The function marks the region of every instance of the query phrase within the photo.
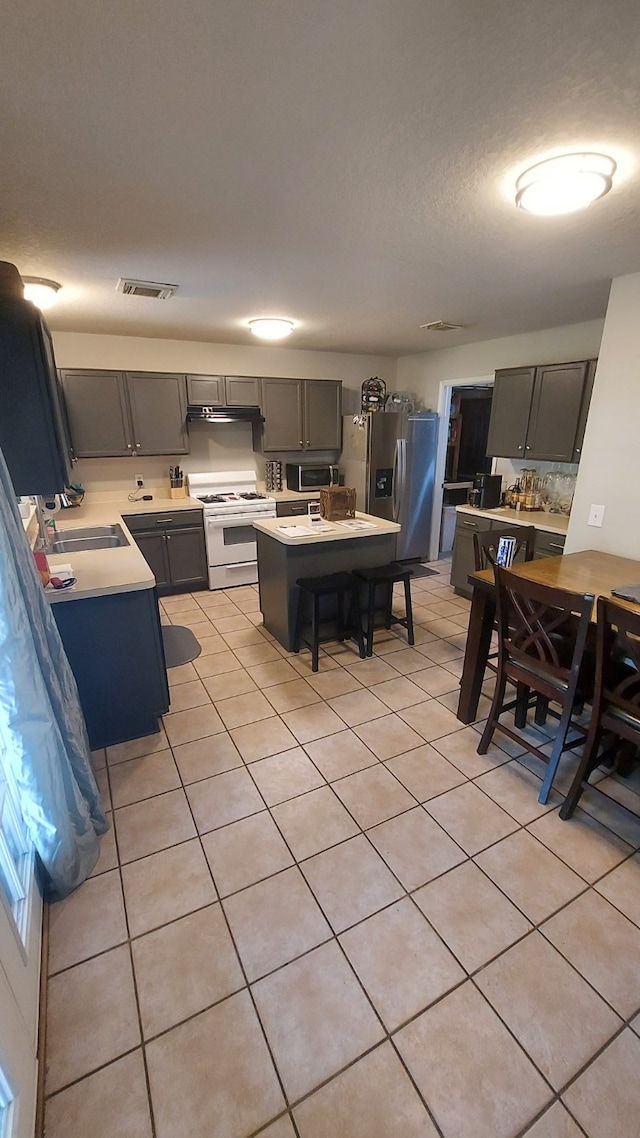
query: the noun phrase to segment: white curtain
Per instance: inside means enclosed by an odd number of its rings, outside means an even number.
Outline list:
[[[64,896],[90,875],[99,855],[99,835],[108,829],[91,765],[89,745],[75,681],[70,668],[23,529],[17,503],[4,458],[0,452],[0,761],[17,791],[25,823],[45,871],[45,884],[50,900]]]

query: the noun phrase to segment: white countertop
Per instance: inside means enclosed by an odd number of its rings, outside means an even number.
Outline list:
[[[502,507],[486,510],[466,505],[461,505],[456,507],[457,512],[484,517],[503,522],[508,525],[536,526],[534,528],[561,535],[566,535],[570,519],[568,515],[554,514],[544,511],[518,511]]]
[[[277,502],[280,501],[302,501],[315,500],[319,498],[320,494],[320,490],[310,490],[302,492],[298,492],[286,488],[280,491],[275,491],[267,490],[264,483],[258,483],[258,491],[266,494]]]
[[[293,546],[315,544],[325,544],[331,542],[376,537],[399,532],[401,528],[398,524],[365,514],[357,512],[356,517],[372,524],[370,528],[359,530],[351,530],[335,522],[327,523],[332,527],[330,531],[314,533],[303,532],[310,527],[307,521],[297,523],[295,519],[279,518],[269,518],[253,521],[254,528],[284,544]],[[283,527],[301,530],[300,537],[283,531]]]
[[[57,529],[66,531],[82,526],[121,524],[129,543],[123,547],[47,555],[51,576],[56,576],[56,566],[70,565],[77,583],[71,588],[56,591],[49,587],[44,591],[52,604],[153,588],[155,584],[154,576],[123,520],[123,515],[158,512],[167,513],[188,509],[202,509],[201,503],[194,498],[174,499],[156,497],[150,502],[130,502],[124,497],[110,501],[97,499],[86,501],[79,507],[59,511],[55,516]]]

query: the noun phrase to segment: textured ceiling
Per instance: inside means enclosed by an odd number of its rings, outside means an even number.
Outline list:
[[[55,278],[65,286],[48,322],[56,329],[255,344],[243,321],[255,315],[285,315],[301,321],[288,346],[357,352],[408,353],[602,317],[611,277],[640,270],[640,88],[640,4],[635,0],[197,0],[56,0],[25,0],[4,6],[0,52],[1,258],[15,262],[22,273]],[[505,179],[542,155],[582,147],[603,147],[622,162],[613,193],[581,214],[545,220],[516,210],[504,190]],[[114,290],[120,275],[178,283],[178,295],[167,302],[125,297]],[[444,335],[419,331],[419,324],[440,318],[468,324],[466,332]]]

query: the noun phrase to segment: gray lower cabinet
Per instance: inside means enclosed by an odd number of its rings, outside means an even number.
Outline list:
[[[309,503],[312,499],[305,499],[300,501],[290,500],[276,502],[276,516],[281,517],[307,515]]]
[[[125,516],[124,520],[154,575],[159,593],[164,594],[208,587],[208,573],[202,512],[198,510],[184,510],[171,513],[153,513]]]
[[[561,535],[547,531],[541,530],[536,530],[534,555],[534,559],[538,559],[562,555],[564,548],[566,539],[565,535]]]
[[[266,378],[262,380],[262,409],[265,420],[263,442],[263,451],[268,452],[340,450],[342,445],[342,381]]]
[[[65,651],[77,683],[80,701],[86,723],[90,745],[94,750],[157,732],[160,718],[169,709],[169,697],[156,588],[76,600],[51,605]]]
[[[189,405],[198,406],[260,406],[261,397],[260,378],[254,377],[187,375],[187,396]]]
[[[475,561],[473,541],[473,533],[489,531],[492,527],[491,520],[482,516],[474,517],[464,513],[459,513],[456,520],[450,582],[456,593],[471,599],[473,591],[468,582],[468,577],[475,569]]]
[[[186,383],[184,375],[172,374],[69,369],[62,369],[61,376],[75,457],[115,457],[125,455],[177,455],[189,453],[188,436],[186,426]]]

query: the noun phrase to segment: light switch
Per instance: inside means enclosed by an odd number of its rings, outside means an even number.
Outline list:
[[[601,527],[603,523],[605,511],[605,506],[603,505],[591,504],[588,520],[588,526]]]

